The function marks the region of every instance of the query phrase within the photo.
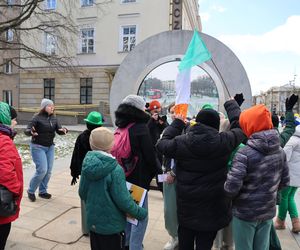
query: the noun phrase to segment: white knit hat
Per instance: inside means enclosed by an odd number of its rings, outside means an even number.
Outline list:
[[[44,109],[45,108],[49,105],[54,105],[53,101],[49,99],[45,98],[43,100],[42,98],[41,105],[41,109]]]
[[[146,102],[145,102],[143,98],[137,95],[127,95],[129,96],[125,97],[121,103],[122,104],[126,104],[134,107],[140,110],[144,111],[145,109]]]

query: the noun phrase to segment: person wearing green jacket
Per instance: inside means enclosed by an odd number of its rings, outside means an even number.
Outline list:
[[[287,97],[285,105],[286,109],[286,114],[285,124],[286,124],[282,132],[280,133],[278,129],[279,124],[279,120],[277,115],[272,115],[272,121],[274,128],[278,131],[279,135],[280,145],[283,148],[295,131],[295,122],[293,110],[294,105],[296,104],[298,100],[298,96],[293,94],[288,98]],[[275,229],[277,229],[281,227],[284,222],[280,221],[281,220],[276,219],[275,224],[276,225],[272,224],[270,234],[270,245],[269,250],[282,250],[280,242]],[[277,202],[279,205],[281,198],[281,196],[280,191],[277,196]]]
[[[286,104],[285,102],[286,109],[286,113],[285,124],[286,124],[282,132],[280,133],[278,129],[279,124],[279,120],[278,116],[273,114],[272,117],[272,121],[274,128],[278,131],[279,135],[280,142],[280,146],[283,148],[295,131],[295,122],[293,110],[294,105],[296,104],[298,100],[298,96],[293,94],[288,98],[286,100]]]
[[[123,234],[126,224],[126,213],[140,221],[147,217],[147,210],[137,205],[132,198],[126,186],[125,175],[121,166],[119,166],[115,158],[110,154],[114,141],[114,135],[109,129],[101,127],[92,131],[89,139],[91,148],[94,151],[89,151],[83,161],[79,190],[79,194],[82,200],[84,200],[86,205],[87,225],[90,232],[90,242],[92,250],[121,250],[124,245],[124,239]]]

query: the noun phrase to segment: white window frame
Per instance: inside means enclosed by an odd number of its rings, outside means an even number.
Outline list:
[[[48,10],[55,10],[57,5],[57,1],[55,0],[45,0],[45,9]]]
[[[121,2],[121,4],[126,4],[135,3],[138,1],[136,0],[120,0]]]
[[[6,41],[8,42],[12,42],[14,38],[14,31],[12,29],[8,29],[6,32]]]
[[[4,73],[7,74],[12,74],[12,61],[8,59],[7,59],[3,62],[5,62],[4,65]]]
[[[82,54],[90,54],[95,53],[95,28],[93,27],[87,27],[85,28],[81,28],[80,31],[79,48],[79,53]],[[90,31],[93,30],[93,36],[91,36],[83,37],[83,31],[87,31],[86,32]],[[91,51],[89,51],[89,41],[92,40],[93,40],[93,50]],[[83,48],[85,47],[86,49],[84,52]],[[86,46],[84,46],[83,47],[84,43],[86,43]]]
[[[46,54],[51,55],[56,55],[57,53],[57,38],[54,34],[49,32],[45,32],[44,35],[45,52]]]
[[[120,26],[119,41],[119,51],[122,52],[130,52],[137,44],[137,32],[138,28],[136,24],[135,26],[134,24],[132,25],[122,25]],[[135,37],[135,41],[134,46],[131,50],[130,47],[131,43],[128,44],[129,48],[128,50],[124,50],[124,45],[123,41],[124,35],[124,30],[125,28],[129,28],[128,41],[130,41],[132,37]],[[130,34],[130,28],[132,28],[135,27],[135,33],[134,35]]]
[[[87,7],[95,5],[94,4],[94,0],[80,0],[81,4],[81,7]]]
[[[2,95],[2,100],[8,104],[12,106],[13,105],[12,100],[13,97],[12,90],[3,90]],[[7,97],[9,98],[6,98]]]

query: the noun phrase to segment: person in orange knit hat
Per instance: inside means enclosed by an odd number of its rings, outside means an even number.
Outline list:
[[[168,125],[166,116],[161,116],[161,112],[162,108],[160,103],[158,100],[154,100],[149,103],[149,106],[147,110],[149,113],[151,117],[147,124],[150,134],[152,142],[154,148],[163,131]],[[155,151],[156,153],[158,162],[160,166],[159,167],[159,173],[157,174],[162,174],[162,168],[161,170],[162,160],[162,156],[159,152]],[[158,189],[162,192],[163,192],[163,187],[162,183],[158,182],[158,178],[156,175],[156,181]]]
[[[289,174],[285,155],[280,145],[278,133],[273,127],[272,123],[271,114],[267,108],[263,105],[257,105],[242,112],[239,119],[240,126],[248,138],[246,145],[238,150],[233,160],[232,167],[227,176],[227,179],[224,185],[225,192],[233,199],[233,232],[236,250],[269,249],[270,231],[273,219],[276,213],[276,195],[278,190],[288,185],[289,181]]]

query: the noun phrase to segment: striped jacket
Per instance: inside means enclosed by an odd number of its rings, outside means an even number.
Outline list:
[[[232,168],[228,173],[224,188],[228,195],[233,198],[233,215],[243,220],[250,221],[266,220],[271,219],[275,216],[276,210],[276,198],[277,190],[289,184],[289,176],[285,153],[281,148],[280,145],[278,134],[275,129],[257,132],[251,135],[245,147],[241,148],[236,154],[233,161]]]

